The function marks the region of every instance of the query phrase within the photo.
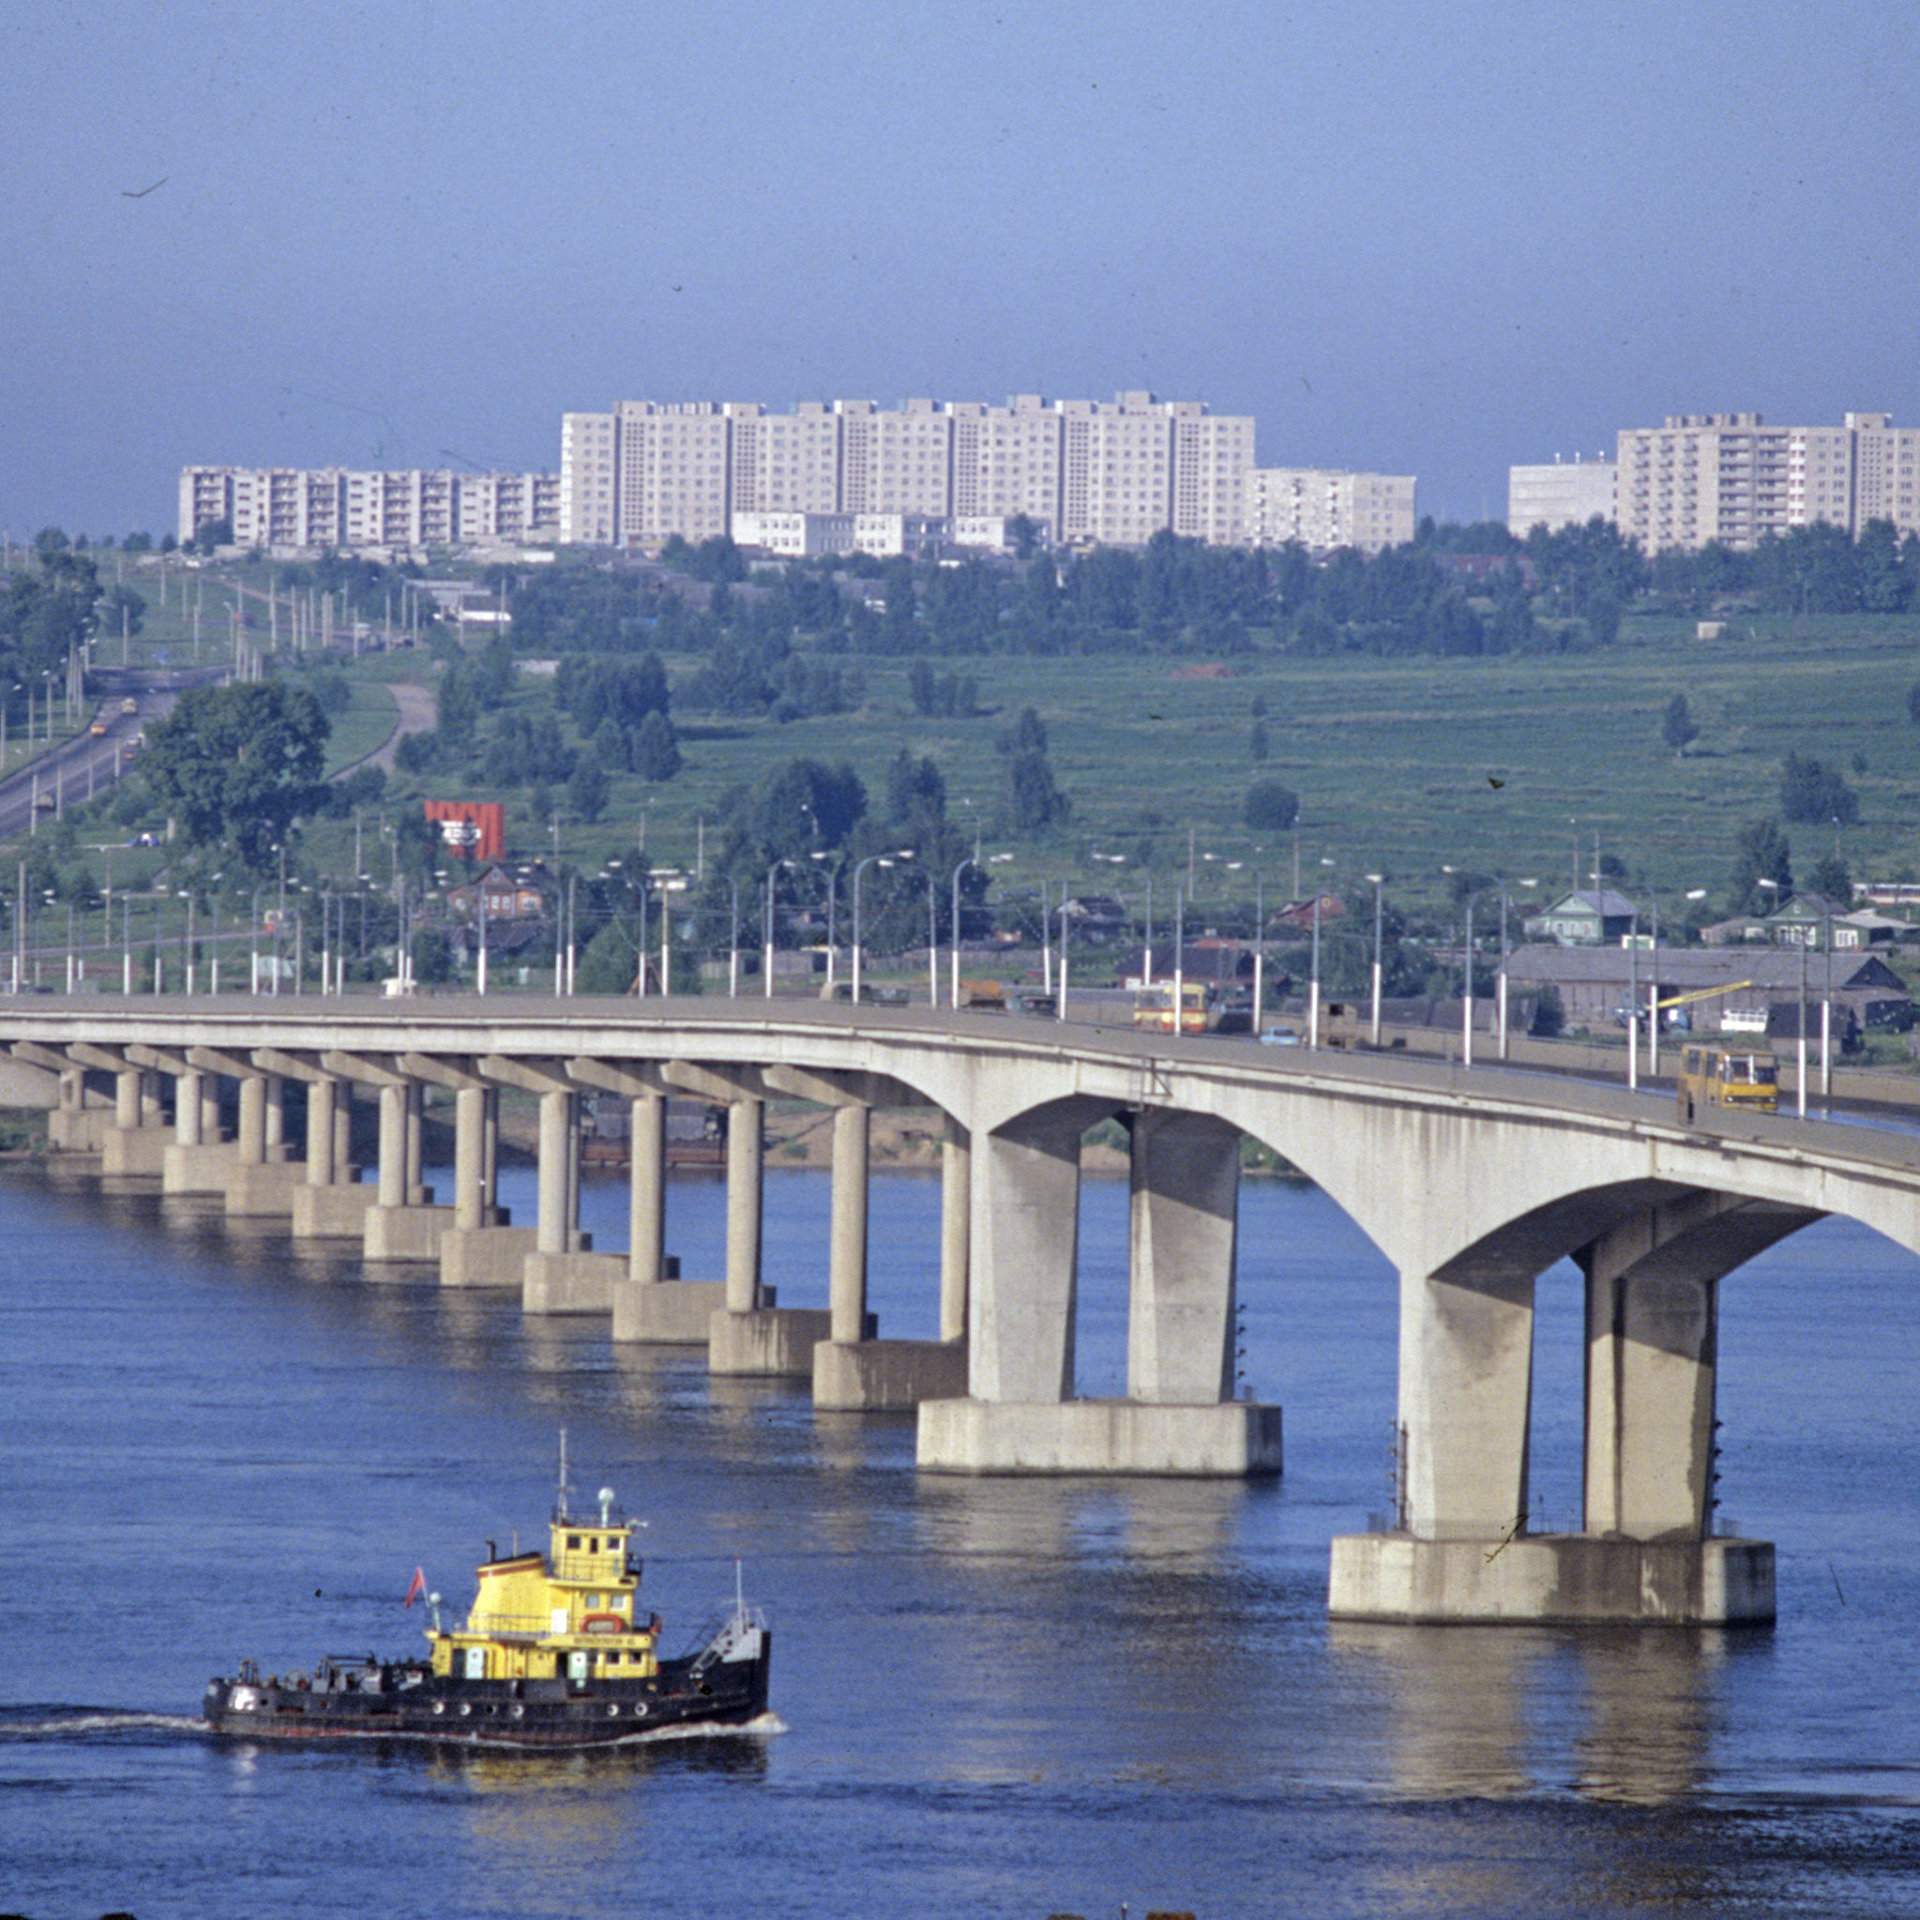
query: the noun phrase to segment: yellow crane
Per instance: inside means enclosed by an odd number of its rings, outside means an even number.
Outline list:
[[[1686,1005],[1736,992],[1754,985],[1751,980],[1743,980],[1711,988],[1691,991],[1656,1001],[1656,1006],[1661,1011]]]

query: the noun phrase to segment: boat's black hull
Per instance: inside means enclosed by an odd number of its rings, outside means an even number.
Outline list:
[[[216,1679],[208,1686],[202,1716],[219,1735],[249,1740],[391,1739],[554,1750],[626,1743],[666,1729],[745,1726],[767,1712],[771,1637],[762,1632],[756,1659],[709,1663],[696,1673],[693,1659],[663,1662],[657,1675],[645,1680],[568,1680],[478,1681],[429,1674],[416,1667],[369,1667],[354,1676],[356,1684],[317,1688],[269,1681]]]

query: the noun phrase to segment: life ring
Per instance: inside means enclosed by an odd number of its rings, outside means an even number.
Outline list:
[[[580,1630],[587,1633],[624,1632],[628,1630],[628,1621],[620,1614],[607,1612],[596,1612],[583,1616]]]

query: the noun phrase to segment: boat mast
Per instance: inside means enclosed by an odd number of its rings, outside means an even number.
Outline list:
[[[563,1522],[569,1518],[567,1441],[567,1430],[563,1426],[559,1432],[559,1458],[556,1518]]]

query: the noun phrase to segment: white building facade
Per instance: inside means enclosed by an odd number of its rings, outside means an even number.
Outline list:
[[[227,521],[234,545],[267,550],[395,550],[550,541],[558,538],[562,515],[562,478],[552,473],[459,474],[448,470],[254,469],[194,465],[181,470],[177,537],[189,543],[208,525]]]
[[[1415,477],[1300,468],[1249,468],[1242,474],[1239,519],[1241,544],[1258,547],[1298,544],[1316,553],[1349,547],[1369,554],[1412,541],[1416,528]]]
[[[1055,542],[1141,546],[1162,530],[1224,546],[1242,543],[1243,478],[1254,458],[1255,423],[1250,416],[1215,416],[1200,402],[1163,402],[1141,390],[1102,403],[1016,396],[1003,406],[911,398],[895,410],[871,401],[804,402],[785,415],[746,402],[623,402],[606,414],[563,417],[560,538],[569,543],[657,547],[675,535],[692,542],[748,527],[769,532],[775,523],[741,517],[772,514],[887,516],[966,529],[973,542],[1023,515]]]
[[[1920,429],[1893,427],[1886,413],[1848,413],[1840,426],[1770,426],[1758,412],[1669,416],[1658,429],[1623,430],[1618,437],[1617,526],[1650,551],[1701,547],[1717,540],[1740,549],[1805,526],[1830,525],[1856,537],[1873,520],[1889,520],[1901,534],[1920,533]]]
[[[1613,524],[1616,516],[1617,463],[1603,455],[1590,460],[1576,456],[1572,461],[1510,466],[1508,530],[1521,540],[1537,525],[1550,532],[1586,525],[1596,517]]]

